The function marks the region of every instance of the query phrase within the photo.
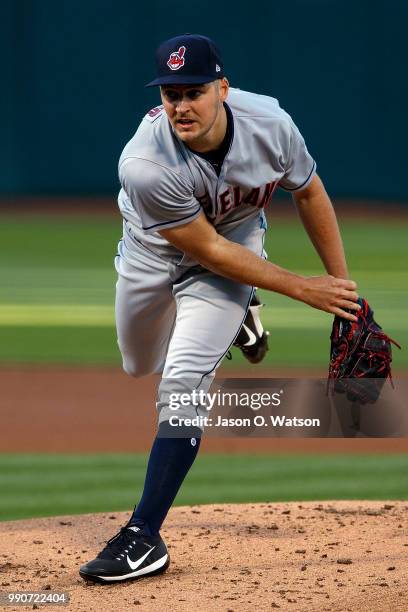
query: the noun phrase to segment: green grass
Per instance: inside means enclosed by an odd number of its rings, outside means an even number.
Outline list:
[[[0,362],[18,364],[29,363],[36,364],[103,365],[121,365],[121,357],[117,344],[115,328],[111,326],[105,327],[88,326],[90,327],[38,326],[10,326],[0,327]]]
[[[2,215],[0,226],[0,315],[0,363],[65,363],[118,365],[120,361],[115,338],[113,307],[116,275],[112,262],[121,233],[120,217],[52,216],[23,218]],[[364,221],[358,220],[343,222],[342,229],[351,275],[358,282],[360,293],[369,299],[382,326],[404,346],[408,346],[408,282],[406,236],[408,228],[408,217],[385,222],[371,218]],[[331,316],[279,295],[261,290],[261,298],[267,305],[262,314],[265,327],[271,331],[270,350],[263,366],[326,366],[331,324]],[[322,273],[322,267],[299,221],[293,220],[271,220],[265,245],[270,260],[294,271],[305,275]],[[394,350],[394,367],[408,367],[408,351]],[[223,363],[227,367],[247,364],[238,351],[233,349],[234,361]]]
[[[240,455],[202,454],[196,461],[176,499],[176,505],[213,503],[343,499],[408,499],[408,455]],[[113,454],[89,455],[2,454],[0,458],[0,520],[8,520],[32,517],[91,512],[129,510],[138,500],[145,475],[146,455]]]
[[[25,219],[21,216],[1,215],[0,234],[1,250],[8,254],[7,268],[25,270],[34,268],[41,269],[48,269],[53,267],[56,272],[61,269],[96,270],[105,270],[112,267],[112,259],[116,252],[116,246],[122,234],[122,225],[119,213],[116,217],[107,217],[95,215],[59,215],[57,209],[55,215],[31,215]],[[112,200],[112,210],[115,211],[115,202]]]

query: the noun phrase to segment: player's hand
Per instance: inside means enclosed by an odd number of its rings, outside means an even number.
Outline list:
[[[356,321],[358,318],[347,310],[356,311],[360,310],[360,305],[356,302],[359,296],[356,290],[357,286],[355,282],[351,280],[342,279],[329,275],[321,276],[306,277],[300,289],[300,300],[313,307],[341,317],[351,321]]]

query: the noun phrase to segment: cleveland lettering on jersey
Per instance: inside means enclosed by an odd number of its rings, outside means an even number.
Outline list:
[[[262,186],[251,189],[245,196],[240,186],[231,186],[218,195],[217,214],[212,214],[212,203],[208,194],[201,196],[196,196],[208,218],[215,218],[218,216],[226,215],[229,211],[236,209],[244,204],[260,209],[265,208],[269,203],[278,185],[277,180]]]

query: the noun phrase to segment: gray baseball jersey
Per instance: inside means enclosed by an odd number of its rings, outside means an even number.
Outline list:
[[[220,276],[204,269],[162,238],[158,231],[191,222],[203,211],[218,233],[264,257],[263,243],[266,226],[264,210],[278,185],[291,192],[306,187],[315,173],[315,162],[309,154],[302,137],[289,115],[281,109],[276,99],[231,88],[227,100],[233,121],[233,130],[230,148],[217,175],[211,163],[185,146],[173,131],[164,109],[158,105],[145,116],[134,136],[125,147],[119,162],[119,174],[122,187],[118,200],[121,213],[124,219],[124,231],[115,263],[118,274],[116,297],[116,320],[119,346],[125,371],[134,376],[156,373],[162,374],[157,403],[160,422],[169,419],[171,412],[168,405],[168,381],[185,381],[185,391],[192,387],[207,390],[221,361],[238,334],[250,303],[253,288]],[[178,416],[195,417],[196,408],[187,405]]]
[[[178,258],[179,252],[156,232],[160,230],[191,222],[203,211],[220,234],[224,235],[227,228],[259,214],[259,210],[266,207],[278,185],[289,192],[306,187],[314,175],[316,164],[308,152],[301,134],[290,117],[274,98],[231,88],[227,100],[233,116],[233,134],[231,146],[218,177],[209,162],[187,148],[175,134],[162,106],[155,108],[146,115],[134,136],[125,147],[119,160],[119,175],[122,187],[118,200],[120,210],[130,229],[142,243],[163,256]]]

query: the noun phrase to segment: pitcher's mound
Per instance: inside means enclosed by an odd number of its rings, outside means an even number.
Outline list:
[[[331,502],[273,503],[179,507],[171,510],[162,534],[169,548],[172,563],[165,575],[111,585],[86,584],[78,575],[79,565],[93,558],[128,519],[129,512],[44,518],[0,523],[0,592],[23,591],[67,592],[70,597],[68,610],[88,612],[104,610],[127,611],[135,606],[147,611],[164,610],[210,612],[214,610],[232,611],[273,610],[313,611],[404,612],[408,609],[407,562],[408,554],[408,502],[335,501]],[[64,610],[48,604],[48,609]],[[22,610],[21,606],[6,609]]]

